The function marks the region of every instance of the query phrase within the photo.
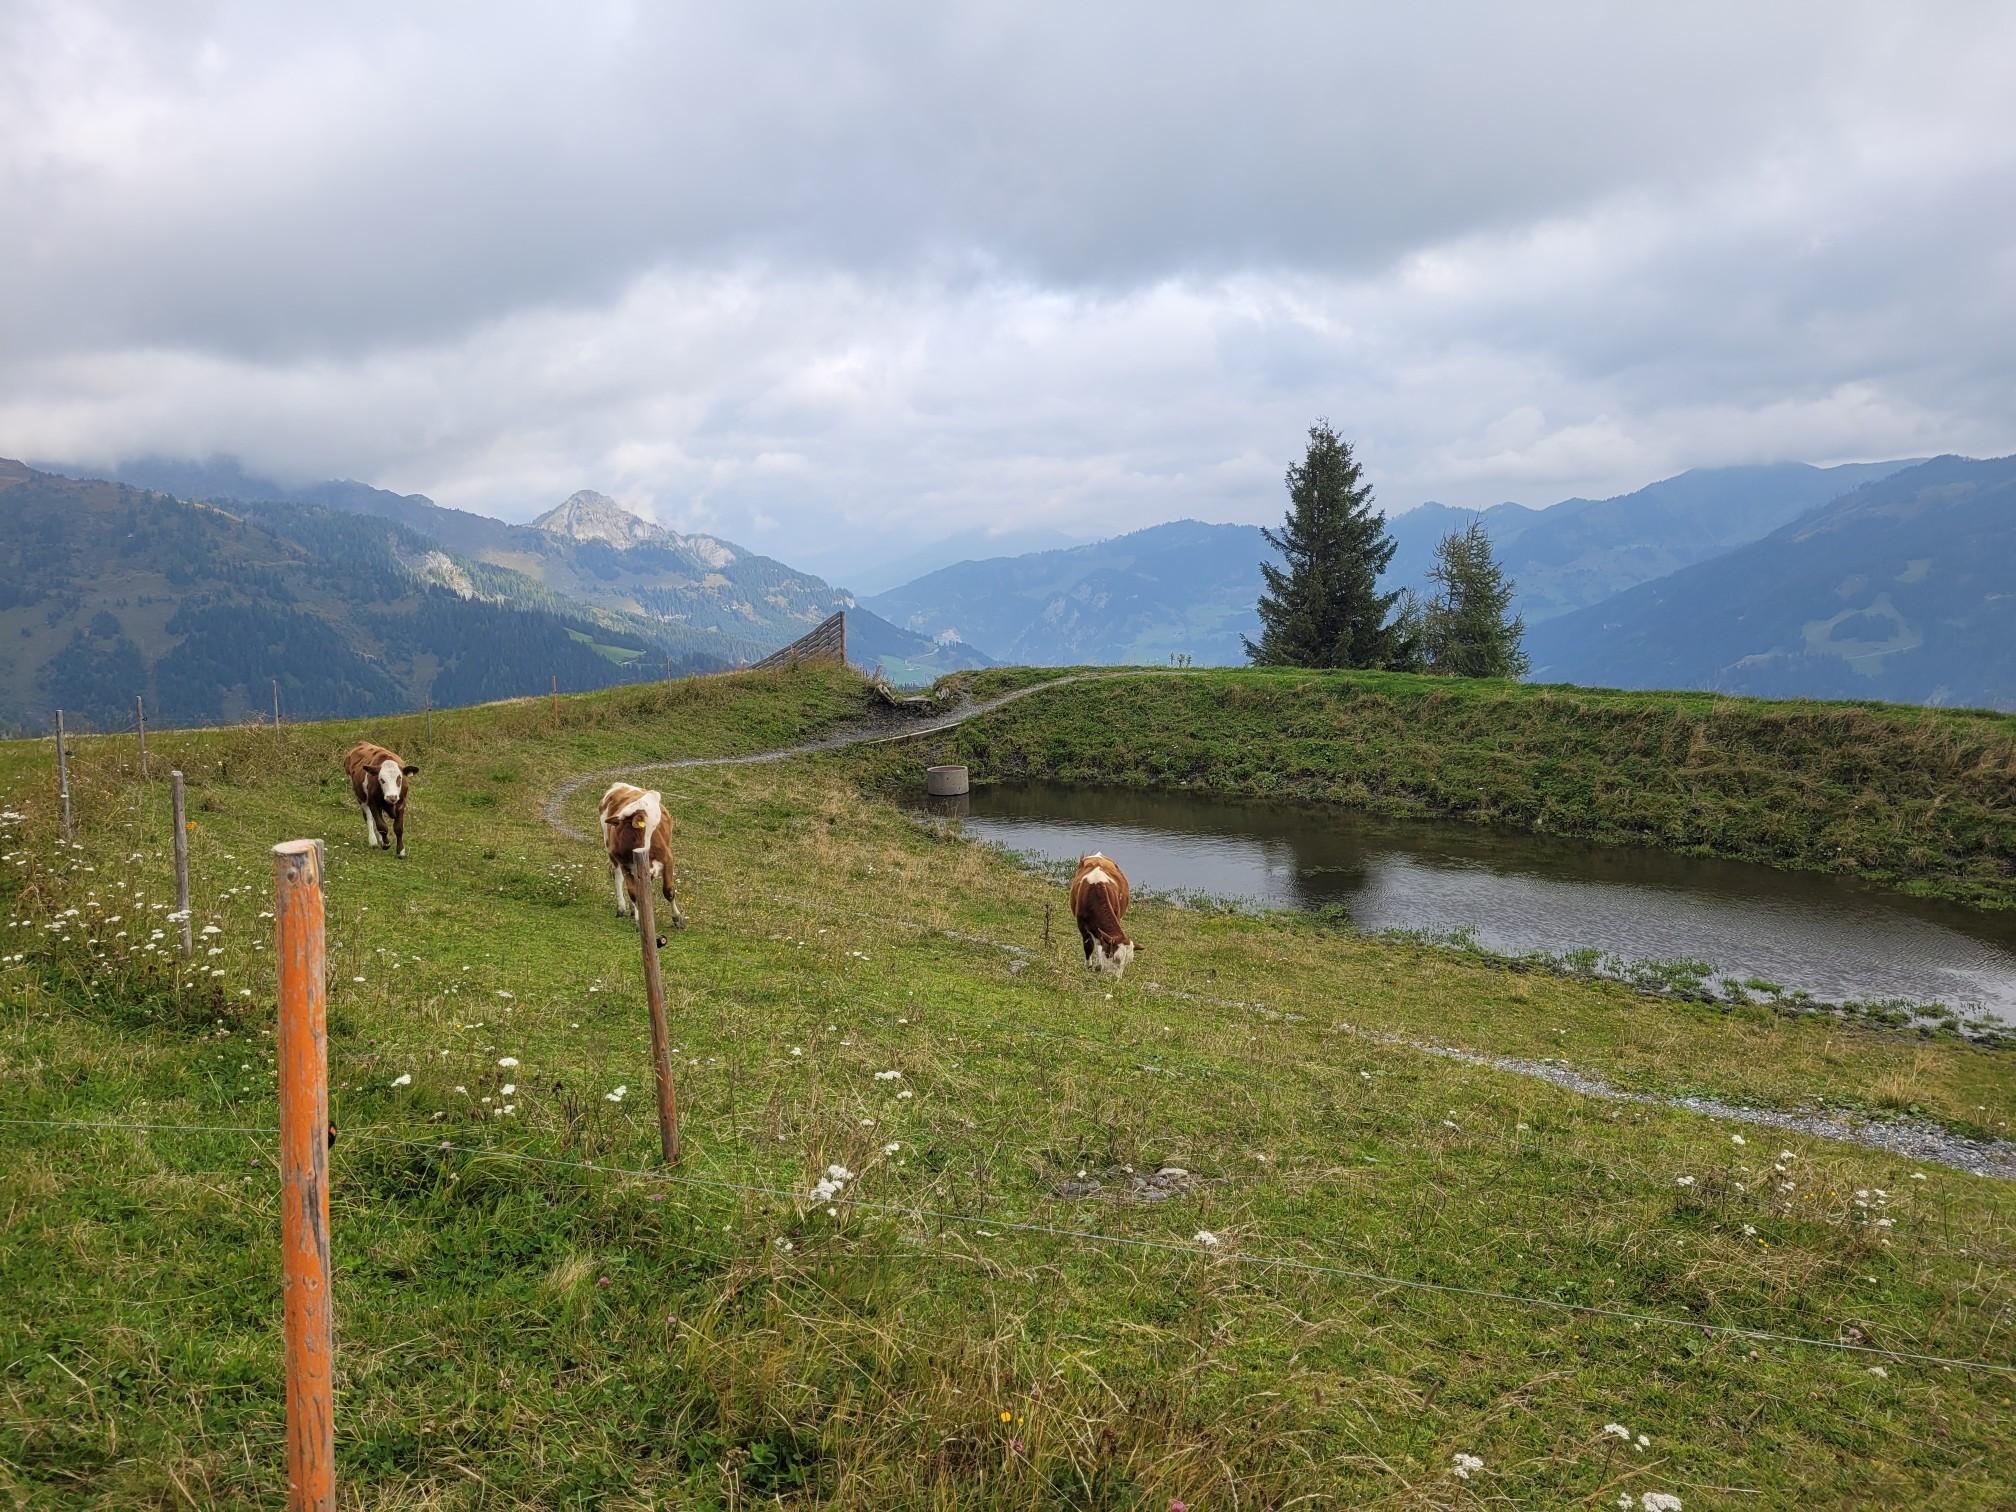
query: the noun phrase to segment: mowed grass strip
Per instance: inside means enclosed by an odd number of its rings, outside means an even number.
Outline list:
[[[0,1118],[271,1127],[270,843],[307,832],[329,839],[339,1446],[346,1492],[360,1505],[1272,1506],[1600,1505],[1663,1490],[1697,1506],[2008,1504],[2012,1378],[1242,1263],[1242,1256],[2010,1364],[2012,1189],[1847,1146],[1587,1099],[1541,1083],[1364,1042],[1340,1023],[1570,1063],[1641,1088],[1705,1090],[1771,1104],[1916,1102],[1957,1125],[1994,1130],[2016,1092],[2006,1055],[1821,1022],[1713,1010],[1268,919],[1141,906],[1133,922],[1150,951],[1119,987],[1084,972],[1060,906],[1046,951],[1042,907],[1062,892],[859,793],[840,758],[663,773],[692,924],[665,951],[691,1182],[611,1172],[648,1166],[656,1141],[636,948],[597,853],[543,823],[544,798],[574,770],[776,744],[843,723],[865,707],[852,678],[801,672],[439,715],[432,748],[415,746],[418,719],[369,727],[420,765],[405,864],[368,849],[334,761],[363,725],[150,738],[192,775],[198,963],[178,969],[144,948],[169,894],[164,784],[139,785],[113,742],[80,747],[81,851],[55,851],[44,749],[0,750],[9,807],[0,991]],[[269,1137],[0,1127],[0,1483],[21,1505],[270,1505],[279,1498],[277,1179]],[[1159,1202],[1132,1199],[1132,1179],[1172,1165],[1190,1172]],[[850,1172],[832,1201],[810,1198],[829,1166]],[[591,831],[594,792],[578,793],[569,817]]]

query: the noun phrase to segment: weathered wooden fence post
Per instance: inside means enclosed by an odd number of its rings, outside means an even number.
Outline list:
[[[557,685],[557,674],[552,675],[549,705],[549,710],[556,723],[558,718]]]
[[[647,844],[632,852],[631,872],[636,888],[636,908],[652,1037],[653,1058],[663,1161],[670,1166],[679,1162],[680,1146],[675,1090],[673,1085],[655,919],[650,858]]]
[[[1046,952],[1051,948],[1052,934],[1052,918],[1054,906],[1054,902],[1046,901],[1045,905],[1043,935],[1043,942]]]
[[[277,678],[271,679],[273,711],[273,725],[276,732],[280,726],[281,720],[280,702],[277,685]]]
[[[179,926],[181,952],[185,959],[193,956],[188,857],[188,832],[186,814],[184,774],[179,769],[171,771],[171,796],[173,827],[173,847],[176,883],[176,909]]]
[[[57,709],[55,713],[56,747],[58,768],[62,837],[66,844],[71,841],[73,832],[70,788],[67,766],[67,745],[63,710]]]
[[[323,850],[318,840],[293,840],[274,847],[276,953],[279,972],[278,1050],[282,1195],[282,1236],[288,1496],[289,1512],[335,1512],[328,1176],[328,1126]]]
[[[144,697],[137,694],[135,699],[136,713],[136,725],[138,733],[138,744],[140,768],[143,781],[148,778],[148,760],[146,744],[146,732],[144,716]]]

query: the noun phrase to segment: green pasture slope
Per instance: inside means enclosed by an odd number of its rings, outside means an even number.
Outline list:
[[[1616,984],[1530,973],[1284,918],[1138,908],[1143,957],[1117,987],[1042,934],[1057,889],[864,793],[861,754],[665,773],[691,926],[665,949],[688,1156],[675,1181],[660,1181],[635,936],[615,917],[599,851],[546,825],[542,805],[573,772],[682,755],[759,750],[847,725],[871,707],[852,675],[799,670],[441,712],[367,726],[417,764],[406,863],[368,849],[336,764],[364,723],[153,736],[154,781],[139,781],[130,739],[77,743],[78,849],[58,849],[48,743],[0,746],[0,1491],[18,1507],[272,1507],[282,1500],[269,844],[304,834],[328,839],[338,1449],[344,1506],[381,1508],[660,1507],[1129,1508],[1596,1506],[1663,1492],[1704,1507],[2007,1506],[2016,1501],[2016,1375],[1702,1330],[1718,1324],[1964,1361],[2016,1366],[2016,1187],[1849,1146],[1611,1101],[1377,1041],[1382,1032],[1587,1068],[1619,1084],[1774,1105],[1914,1109],[1959,1129],[2006,1132],[2016,1101],[2010,1054],[1836,1022],[1641,998]],[[1085,684],[1009,706],[959,738],[974,751],[1024,751],[1040,716],[1061,757],[1091,746],[1071,731],[1148,721],[1163,752],[1203,738],[1163,713],[1279,701],[1292,679],[1213,675]],[[198,960],[187,968],[146,947],[172,940],[165,768],[190,777]],[[1302,692],[1283,762],[1315,763],[1329,704]],[[1132,1175],[1184,1167],[1162,1202],[1127,1201]],[[838,1201],[809,1196],[831,1165],[850,1172]],[[592,829],[592,787],[566,813]]]

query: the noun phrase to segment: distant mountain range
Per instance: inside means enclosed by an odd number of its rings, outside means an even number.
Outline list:
[[[228,465],[132,464],[116,480],[82,481],[0,461],[0,722],[40,727],[59,705],[96,722],[130,719],[133,695],[149,692],[161,718],[181,723],[236,719],[269,707],[269,678],[280,679],[283,709],[301,718],[463,702],[566,688],[733,666],[760,658],[839,610],[848,610],[849,657],[909,684],[991,660],[951,638],[925,638],[890,625],[818,579],[709,536],[683,536],[629,515],[599,493],[580,492],[530,526],[518,526],[344,480],[288,490]]]
[[[287,489],[225,462],[127,464],[108,482],[80,482],[0,462],[0,715],[0,720],[39,725],[55,705],[121,720],[143,687],[172,719],[229,719],[266,706],[268,676],[282,678],[284,706],[302,715],[453,702],[599,683],[750,662],[845,609],[851,658],[908,684],[998,660],[1022,664],[1239,663],[1257,624],[1260,561],[1273,555],[1258,527],[1178,521],[1095,543],[957,561],[860,600],[819,578],[716,537],[668,531],[585,489],[524,526],[343,480]],[[1424,587],[1436,540],[1480,517],[1516,586],[1537,679],[2016,707],[2016,507],[2010,503],[2010,460],[1945,458],[1820,468],[1796,464],[1695,470],[1616,498],[1464,511],[1433,503],[1389,520],[1397,548],[1386,585]],[[1019,537],[978,534],[931,548],[922,561],[972,543]]]
[[[1794,463],[1693,470],[1626,494],[1602,500],[1570,499],[1540,510],[1508,502],[1477,513],[1431,502],[1388,521],[1398,548],[1389,569],[1389,582],[1425,589],[1436,543],[1451,530],[1481,519],[1506,572],[1517,584],[1516,608],[1531,626],[1753,541],[1830,500],[1913,464],[1896,461],[1820,468]]]
[[[1257,527],[1178,521],[1085,546],[959,563],[863,601],[869,608],[905,629],[928,636],[953,634],[1012,664],[1160,663],[1177,651],[1190,653],[1201,665],[1244,662],[1241,633],[1257,635],[1258,562],[1270,552]]]
[[[1535,679],[1632,687],[1702,688],[1753,695],[1849,698],[2016,708],[2016,456],[1987,461],[1944,457],[1896,471],[1821,506],[1760,539],[1539,626],[1528,637]]]
[[[1477,513],[1432,503],[1388,521],[1397,548],[1385,585],[1426,589],[1435,543],[1452,528],[1481,518],[1516,589],[1537,678],[1636,687],[1696,687],[1787,696],[1861,697],[2016,708],[2016,516],[2003,481],[2012,462],[1948,458],[1824,467],[1788,464],[1695,470],[1609,500],[1572,499],[1541,510],[1508,503]],[[919,635],[955,631],[1011,662],[1155,663],[1184,652],[1207,664],[1243,661],[1242,635],[1257,634],[1258,562],[1274,557],[1258,528],[1182,521],[1071,549],[957,564],[865,600],[876,612]]]

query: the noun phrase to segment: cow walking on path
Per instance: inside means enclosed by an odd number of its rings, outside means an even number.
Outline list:
[[[390,749],[366,740],[353,746],[343,758],[354,796],[366,818],[368,842],[372,848],[395,848],[396,858],[405,859],[403,824],[409,790],[406,779],[419,773],[417,766],[407,764]]]
[[[606,852],[614,877],[617,913],[623,917],[636,913],[636,882],[630,867],[634,850],[648,846],[651,876],[657,880],[663,896],[671,908],[673,928],[683,928],[686,921],[676,897],[671,837],[672,823],[659,791],[642,789],[625,782],[612,783],[601,799],[600,810]]]
[[[1120,978],[1136,953],[1136,946],[1120,923],[1130,903],[1130,887],[1118,864],[1097,852],[1081,858],[1069,889],[1069,905],[1080,932],[1088,968]]]

